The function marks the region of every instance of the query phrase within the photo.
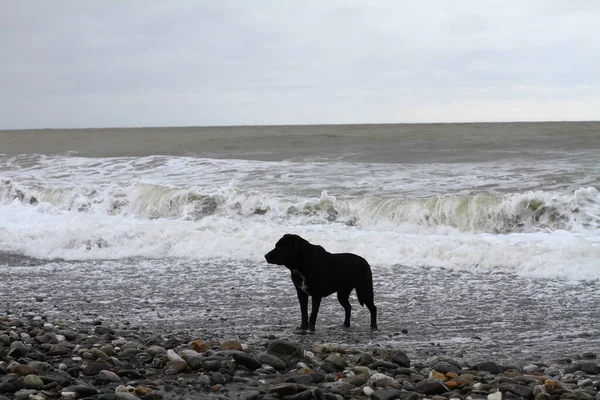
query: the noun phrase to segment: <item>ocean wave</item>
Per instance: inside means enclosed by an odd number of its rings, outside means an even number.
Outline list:
[[[183,188],[140,183],[97,185],[90,187],[35,187],[22,185],[12,179],[0,182],[0,204],[18,203],[33,207],[42,205],[43,212],[75,212],[102,215],[119,215],[142,219],[178,219],[186,221],[198,221],[209,216],[218,216],[230,218],[251,218],[258,217],[275,220],[293,220],[299,224],[319,224],[340,223],[365,229],[386,230],[430,230],[450,229],[461,232],[503,234],[561,230],[574,231],[600,231],[600,192],[594,187],[580,188],[570,193],[550,191],[532,191],[500,194],[480,193],[465,195],[440,195],[420,198],[408,197],[365,197],[343,198],[323,191],[319,197],[284,196],[280,194],[245,191],[230,185],[213,189]]]

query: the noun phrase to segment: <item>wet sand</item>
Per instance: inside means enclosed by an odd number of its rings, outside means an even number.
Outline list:
[[[353,307],[352,326],[349,330],[342,328],[343,312],[334,296],[323,300],[315,334],[300,336],[294,332],[299,320],[299,311],[294,291],[286,271],[275,266],[221,262],[201,263],[196,261],[135,259],[112,261],[68,262],[60,261],[47,263],[4,254],[0,263],[0,303],[3,309],[16,315],[37,314],[67,321],[93,320],[98,319],[160,332],[181,332],[194,337],[225,339],[236,338],[251,344],[261,343],[269,335],[288,337],[307,346],[329,342],[366,348],[383,347],[401,348],[414,359],[443,354],[475,362],[490,359],[519,363],[558,359],[588,352],[600,353],[600,333],[598,329],[600,292],[594,282],[567,285],[561,281],[522,278],[504,273],[491,274],[404,267],[383,268],[374,266],[376,303],[379,309],[379,331],[372,333],[368,327],[368,311],[358,305],[354,294],[350,297]]]

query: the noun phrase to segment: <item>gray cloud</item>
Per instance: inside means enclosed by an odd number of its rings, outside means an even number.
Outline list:
[[[0,5],[0,49],[3,61],[0,66],[0,128],[116,126],[398,122],[567,119],[598,119],[600,100],[597,66],[600,62],[600,5],[595,1],[419,1],[309,1],[305,2],[241,1],[129,1],[121,2],[85,1],[4,1]]]

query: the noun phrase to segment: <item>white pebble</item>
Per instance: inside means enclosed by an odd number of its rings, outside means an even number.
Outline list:
[[[315,354],[310,351],[306,350],[304,352],[304,357],[309,359],[312,360],[315,356]]]
[[[63,391],[62,393],[61,391],[61,396],[68,399],[73,399],[77,398],[77,393],[75,392],[67,391]]]
[[[194,350],[190,349],[186,349],[182,351],[181,352],[181,357],[184,359],[188,359],[188,358],[196,356],[200,356],[200,354]]]
[[[268,364],[263,364],[261,367],[264,371],[270,373],[274,373],[276,372],[275,368]]]
[[[56,334],[56,337],[57,341],[62,342],[66,340],[66,337],[63,335],[58,334],[57,336]]]
[[[364,388],[363,386],[363,392],[366,396],[370,396],[376,391],[370,387],[369,386],[365,386]]]
[[[167,349],[167,357],[169,360],[171,364],[176,370],[181,371],[186,368],[187,364],[186,361],[173,350],[169,349],[168,351]]]
[[[117,399],[124,400],[139,400],[139,397],[138,397],[131,393],[127,392],[116,392],[115,395]]]
[[[488,395],[487,399],[490,400],[502,400],[502,393],[499,391],[492,393]]]
[[[378,387],[387,387],[392,385],[396,382],[395,379],[385,374],[381,373],[376,373],[371,376],[371,377],[369,381],[371,385]]]
[[[68,368],[67,364],[63,363],[60,363],[58,367],[59,370],[64,371]]]
[[[536,371],[539,368],[535,365],[531,364],[523,367],[523,371],[526,373],[530,374]]]
[[[82,357],[74,356],[76,357],[72,357],[72,361],[78,362],[82,361]]]
[[[583,387],[592,386],[593,384],[593,383],[592,379],[588,378],[583,380],[582,380],[577,383],[578,388],[579,387]]]

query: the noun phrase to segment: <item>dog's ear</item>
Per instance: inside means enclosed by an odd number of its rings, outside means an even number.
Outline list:
[[[297,235],[290,235],[292,238],[293,250],[294,258],[298,259],[302,258],[305,247],[306,242],[304,239]]]

